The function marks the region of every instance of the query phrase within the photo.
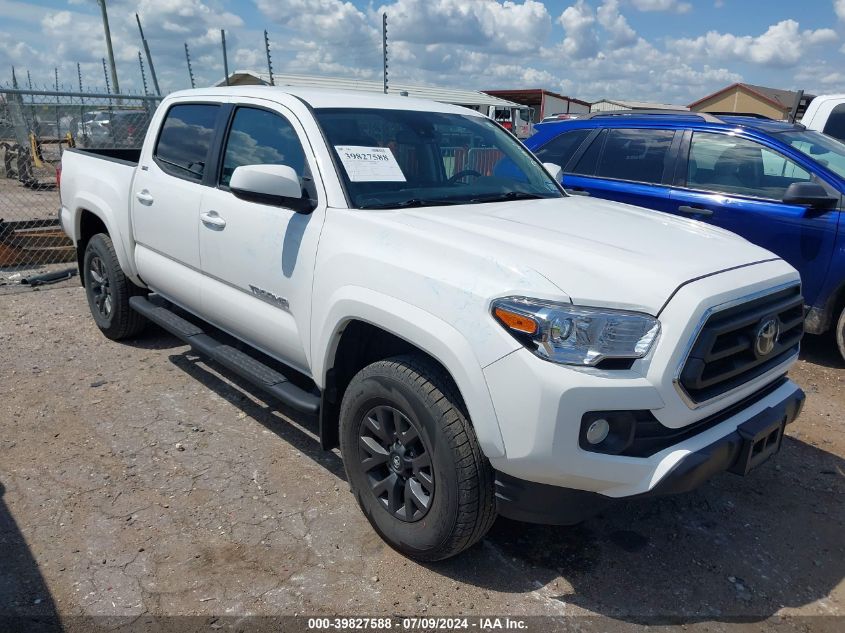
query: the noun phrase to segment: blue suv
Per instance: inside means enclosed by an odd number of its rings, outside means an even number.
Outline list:
[[[845,358],[845,222],[842,218],[845,185],[845,144],[821,133],[807,130],[801,125],[745,115],[719,115],[685,112],[628,112],[596,113],[583,118],[539,124],[535,135],[524,142],[545,163],[553,163],[562,167],[562,184],[568,192],[613,200],[708,222],[730,230],[784,258],[800,272],[807,309],[805,331],[818,335],[833,329],[840,354]]]

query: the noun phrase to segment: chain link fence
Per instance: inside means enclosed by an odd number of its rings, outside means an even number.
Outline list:
[[[76,258],[72,245],[59,226],[57,214],[60,205],[55,172],[63,152],[69,148],[140,148],[150,120],[160,98],[148,96],[22,89],[0,85],[0,293],[32,283],[39,275],[73,267]]]

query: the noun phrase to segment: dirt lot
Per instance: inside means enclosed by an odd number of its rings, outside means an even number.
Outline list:
[[[155,329],[128,345],[109,342],[95,329],[79,287],[66,287],[0,296],[0,617],[20,614],[61,617],[68,630],[83,630],[74,616],[201,615],[206,630],[231,628],[224,616],[296,614],[439,615],[597,615],[566,620],[582,630],[625,631],[635,623],[669,622],[690,630],[721,630],[740,619],[747,631],[845,629],[845,431],[845,371],[827,341],[809,340],[793,376],[809,394],[805,413],[789,430],[782,453],[746,479],[724,474],[688,496],[625,504],[576,528],[543,527],[499,520],[485,541],[458,559],[427,567],[408,561],[386,547],[369,527],[347,490],[339,455],[320,452],[314,436],[315,420],[287,415],[264,402],[258,392],[199,361],[176,340]]]

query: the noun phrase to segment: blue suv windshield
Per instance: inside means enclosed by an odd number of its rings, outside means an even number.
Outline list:
[[[490,202],[537,198],[558,198],[564,196],[560,187],[542,166],[513,136],[485,117],[459,114],[382,109],[322,108],[315,112],[335,159],[352,206],[356,208],[395,208]]]
[[[817,162],[826,167],[841,177],[845,178],[845,144],[831,137],[816,131],[798,131],[791,130],[777,133],[776,136],[786,143],[805,154]]]

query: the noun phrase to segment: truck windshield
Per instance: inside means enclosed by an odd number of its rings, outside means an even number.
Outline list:
[[[352,206],[356,208],[394,208],[489,202],[536,198],[558,198],[564,195],[560,187],[535,158],[508,133],[485,117],[461,114],[380,109],[325,108],[316,110],[316,115],[334,154]]]
[[[841,177],[845,178],[845,143],[816,131],[794,131],[790,130],[776,134],[781,140],[810,157],[815,161],[826,167]]]

